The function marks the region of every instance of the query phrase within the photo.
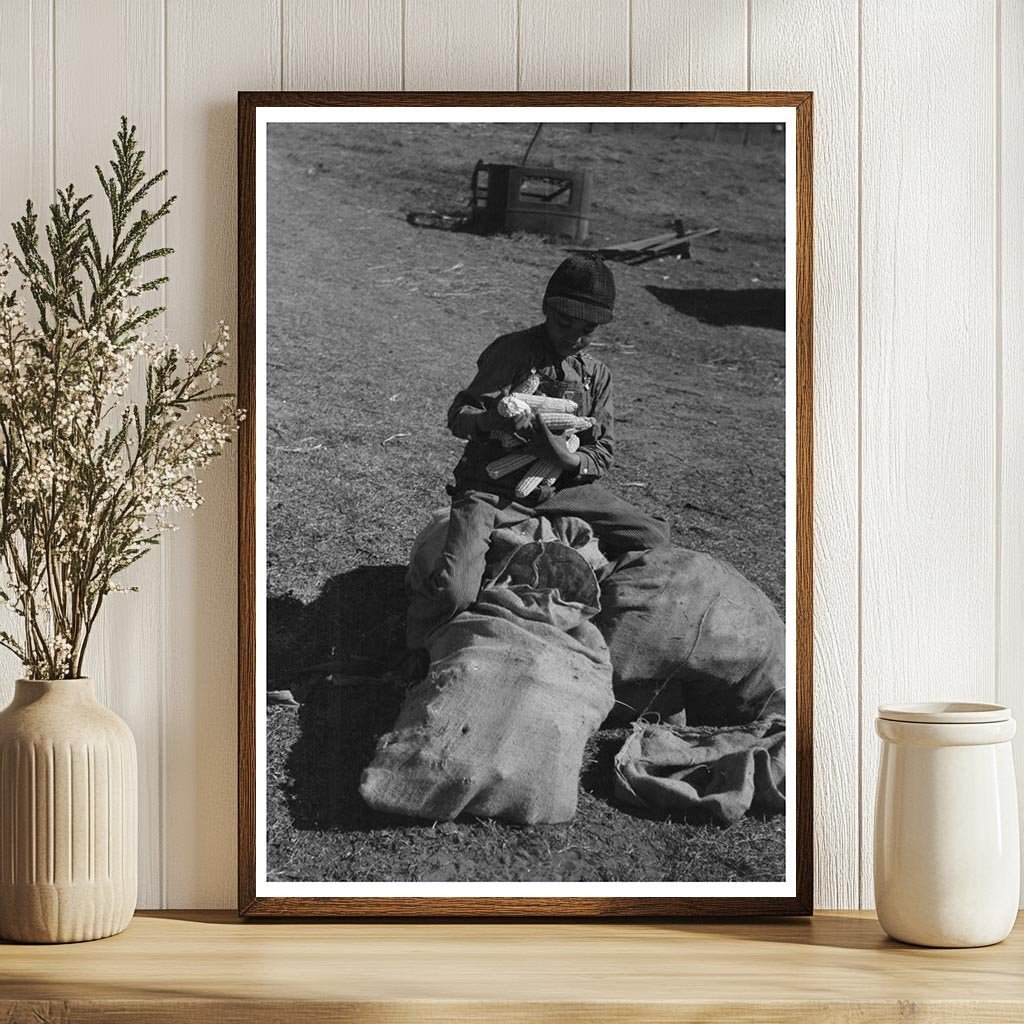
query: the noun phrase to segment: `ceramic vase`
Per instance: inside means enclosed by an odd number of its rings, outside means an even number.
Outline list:
[[[122,931],[130,922],[137,898],[137,763],[134,739],[126,723],[95,700],[93,681],[84,678],[65,680],[17,680],[13,702],[0,713],[0,939],[38,943],[74,942],[101,938]]]
[[[903,942],[932,947],[969,947],[989,945],[1004,940],[1014,925],[1019,899],[1019,844],[1018,811],[1011,743],[1017,727],[1006,706],[955,702],[880,706],[875,728],[883,741],[875,816],[874,885],[878,922],[890,936]]]

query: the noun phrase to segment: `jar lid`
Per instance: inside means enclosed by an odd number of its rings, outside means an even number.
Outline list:
[[[903,704],[883,705],[878,707],[878,717],[885,720],[931,724],[977,724],[1007,721],[1011,718],[1010,709],[1006,706],[990,703],[958,702],[924,702]]]

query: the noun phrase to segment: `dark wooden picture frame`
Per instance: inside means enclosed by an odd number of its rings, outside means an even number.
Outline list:
[[[257,279],[256,195],[257,191],[257,111],[263,107],[524,107],[528,106],[605,107],[782,107],[795,109],[796,235],[786,243],[795,246],[796,456],[796,607],[786,610],[796,621],[796,710],[794,723],[796,779],[788,780],[789,800],[796,799],[795,895],[762,897],[420,897],[256,896],[257,788],[267,781],[258,777],[256,754],[256,650],[263,638],[256,636],[256,461],[258,440],[253,415],[243,422],[239,439],[238,510],[239,537],[238,894],[240,916],[424,917],[624,917],[810,915],[813,907],[812,672],[812,374],[812,94],[807,92],[689,92],[372,93],[241,92],[238,101],[238,402],[247,410],[256,409]]]

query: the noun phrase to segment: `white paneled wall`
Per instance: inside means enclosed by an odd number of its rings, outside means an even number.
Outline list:
[[[754,0],[751,22],[751,88],[813,89],[815,93],[815,279],[814,324],[816,337],[814,446],[815,450],[815,680],[828,696],[815,701],[815,794],[816,816],[815,872],[819,906],[859,907],[859,861],[861,814],[859,748],[858,508],[858,359],[859,355],[858,174],[858,22],[856,5],[823,0],[794,4]],[[798,38],[815,39],[815,45],[793,46]]]
[[[172,255],[163,329],[187,347],[235,315],[235,92],[245,89],[809,89],[815,92],[816,260],[815,643],[816,903],[822,907],[871,905],[871,815],[877,751],[872,722],[878,702],[952,695],[1024,705],[1024,142],[1024,0],[468,0],[0,0],[0,225],[17,217],[25,197],[45,204],[55,184],[87,185],[123,110],[138,126],[154,167],[167,165],[178,202],[164,229]],[[235,706],[235,469],[233,453],[205,474],[206,505],[132,574],[141,594],[110,600],[90,665],[104,698],[129,721],[140,743],[142,906],[225,907],[234,906]],[[6,700],[19,666],[0,660],[0,699]]]
[[[995,690],[997,356],[995,267],[996,207],[994,161],[996,150],[995,5],[975,2],[923,5],[864,0],[861,21],[861,144],[860,160],[861,306],[860,501],[862,787],[865,800],[875,791],[876,766],[871,735],[874,706],[888,698],[904,701],[937,690],[969,700],[991,699]],[[871,899],[870,857],[864,856],[861,875],[862,900]],[[872,842],[872,817],[863,815],[862,849]]]
[[[998,13],[996,144],[994,191],[996,195],[996,244],[994,254],[996,296],[996,366],[997,506],[998,526],[996,559],[997,593],[997,650],[995,699],[1019,706],[1024,703],[1024,493],[1024,55],[1024,1],[1003,2]],[[1024,789],[1024,738],[1016,743],[1017,776]]]
[[[131,114],[147,152],[149,168],[160,169],[166,164],[163,104],[163,12],[160,0],[120,0],[116,3],[54,5],[51,14],[55,61],[53,79],[53,167],[58,188],[73,181],[79,191],[95,192],[102,199],[93,165],[109,160],[111,136],[121,113]],[[127,572],[123,585],[140,587],[136,595],[113,595],[94,632],[91,662],[98,697],[119,712],[132,727],[139,751],[140,791],[140,869],[144,899],[157,901],[162,863],[164,808],[162,776],[164,762],[167,640],[164,629],[167,594],[164,568],[165,550],[150,556],[152,563],[138,563]],[[153,329],[166,330],[166,323],[158,322]],[[97,222],[105,228],[106,216],[98,216]],[[91,207],[98,212],[100,204],[94,199]]]

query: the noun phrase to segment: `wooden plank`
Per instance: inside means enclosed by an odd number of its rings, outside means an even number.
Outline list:
[[[399,90],[402,86],[402,0],[282,0],[283,44],[283,87],[288,90]]]
[[[519,11],[519,87],[524,90],[622,90],[630,88],[629,7],[627,0],[560,0],[556,4],[546,0],[521,0]]]
[[[231,906],[235,897],[236,749],[235,745],[237,552],[235,449],[234,445],[203,474],[204,504],[167,543],[167,592],[175,598],[165,621],[169,671],[174,684],[167,692],[166,713],[168,748],[165,788],[167,849],[166,898],[170,905]],[[236,92],[277,88],[281,80],[279,14],[277,0],[231,0],[212,4],[199,0],[167,0],[167,146],[171,157],[172,189],[181,197],[168,222],[168,240],[176,249],[168,292],[168,331],[185,349],[214,336],[220,318],[232,322],[235,316],[236,188]],[[221,374],[224,380],[234,380],[233,364]]]
[[[632,0],[632,65],[631,88],[641,90],[713,90],[750,88],[747,78],[747,0]],[[783,23],[791,19],[789,8],[796,6],[799,15],[800,5],[774,4],[776,16]],[[793,87],[801,89],[808,88],[806,82]],[[786,49],[795,49],[790,41]]]
[[[240,923],[229,913],[176,912],[137,917],[126,933],[104,941],[49,948],[6,946],[0,986],[0,1015],[5,1021],[72,1020],[235,1022],[257,1020],[383,1022],[451,1021],[536,1022],[748,1022],[787,1021],[844,1024],[920,1020],[977,1024],[1019,1021],[1024,1010],[1024,980],[1019,969],[1024,943],[1020,925],[1005,943],[981,949],[923,950],[890,942],[870,916],[826,913],[803,921],[632,923],[275,923]]]
[[[675,248],[680,244],[696,238],[704,237],[718,233],[719,228],[711,227],[685,232],[683,235],[667,239],[663,242],[658,243],[645,247],[637,252],[638,256],[655,255],[660,255]]]
[[[406,0],[403,31],[404,65],[404,90],[512,90],[517,88],[516,57],[516,0]]]
[[[878,749],[872,726],[877,704],[930,699],[991,700],[994,695],[995,649],[996,466],[994,204],[995,23],[993,5],[969,3],[923,5],[884,0],[865,0],[862,9],[862,376],[861,633],[862,906],[873,903],[871,857]]]
[[[687,240],[636,253],[624,261],[631,265],[637,265],[668,256],[675,255],[685,259],[690,259],[690,244]]]
[[[1001,54],[1000,165],[998,169],[1000,232],[996,254],[1001,303],[997,313],[1001,330],[1001,386],[1002,390],[1001,463],[999,644],[996,700],[1014,708],[1019,722],[1024,714],[1024,529],[1024,445],[1024,336],[1024,193],[1019,185],[1024,179],[1024,3],[1002,3],[1000,32]],[[1024,779],[1024,744],[1018,739],[1015,744],[1017,778]],[[1019,793],[1024,821],[1024,784]]]
[[[851,907],[859,904],[858,872],[860,857],[859,747],[858,544],[858,254],[857,13],[855,7],[823,0],[791,5],[754,0],[751,13],[751,67],[753,87],[806,88],[815,92],[815,293],[814,297],[815,359],[814,707],[815,844],[815,902],[820,907]]]
[[[0,136],[5,154],[15,154],[16,158],[0,160],[0,243],[16,247],[10,224],[23,214],[26,200],[31,198],[37,209],[45,210],[53,191],[52,77],[53,73],[50,0],[13,0],[3,7],[3,29],[0,33]],[[19,658],[0,647],[0,707],[4,707],[13,696],[14,681],[23,674]],[[5,608],[0,608],[0,627],[16,636],[20,631],[20,619]]]
[[[613,246],[608,246],[608,251],[614,250],[621,251],[639,251],[674,240],[679,240],[683,238],[683,234],[672,231],[629,242],[619,243]]]
[[[37,207],[43,207],[50,201],[53,185],[52,90],[52,37],[49,0],[11,0],[3,9],[3,31],[0,35],[0,138],[10,159],[0,160],[0,220],[3,242],[14,246],[14,237],[8,225],[23,213],[26,199],[31,198]]]
[[[955,1002],[909,1001],[845,1002],[825,1000],[812,1003],[784,1000],[746,1004],[721,1001],[714,1003],[687,1001],[667,1004],[602,1002],[584,997],[574,1001],[516,1003],[472,1002],[451,998],[412,1008],[395,1003],[372,1004],[301,999],[283,1001],[254,998],[245,1001],[199,1000],[188,998],[164,1002],[131,1000],[89,1001],[82,999],[29,1001],[13,1008],[5,1024],[38,1024],[42,1020],[72,1020],[77,1024],[108,1024],[115,1019],[140,1024],[246,1024],[287,1021],[291,1024],[472,1024],[579,1024],[599,1019],[604,1024],[756,1024],[780,1021],[796,1024],[901,1024],[905,1013],[921,1014],[928,1024],[1019,1024],[1019,1003],[965,1000]]]
[[[4,1024],[37,1024],[41,1020],[72,1020],[77,1024],[108,1024],[113,1020],[129,1020],[134,1024],[175,1024],[186,1019],[192,1024],[247,1024],[287,1020],[291,1024],[451,1024],[579,1024],[599,1019],[605,1024],[756,1024],[779,1021],[800,1024],[901,1024],[903,1013],[919,1013],[931,1024],[1018,1024],[1020,1008],[1016,1003],[963,1001],[952,1004],[923,1001],[908,1002],[846,1003],[830,1000],[812,1004],[784,1001],[745,1006],[723,1002],[661,1005],[644,1003],[599,1003],[585,998],[570,1002],[512,1004],[511,1009],[492,1003],[481,1004],[451,999],[412,1009],[396,1004],[371,1005],[311,1000],[281,1001],[254,999],[243,1003],[185,999],[162,1003],[127,1000],[109,1004],[72,999],[61,1002],[42,1000],[20,1005]]]
[[[61,187],[73,181],[80,194],[94,193],[91,209],[102,240],[109,241],[109,213],[93,169],[96,163],[106,167],[113,154],[111,143],[123,113],[138,127],[140,144],[147,152],[147,170],[154,172],[164,167],[162,106],[163,74],[163,16],[161,0],[97,0],[89,5],[62,0],[55,6],[55,47],[56,181]],[[164,752],[162,705],[166,682],[163,631],[165,597],[160,554],[151,553],[121,576],[120,585],[139,588],[139,593],[107,596],[86,655],[85,671],[95,679],[98,698],[122,717],[133,730],[139,754],[139,906],[162,906],[163,848],[162,776]],[[126,397],[137,401],[145,398],[144,378],[140,372]],[[163,243],[162,227],[151,238],[154,247]],[[163,267],[150,267],[150,276],[160,276]],[[164,325],[158,321],[152,329],[159,331]]]

